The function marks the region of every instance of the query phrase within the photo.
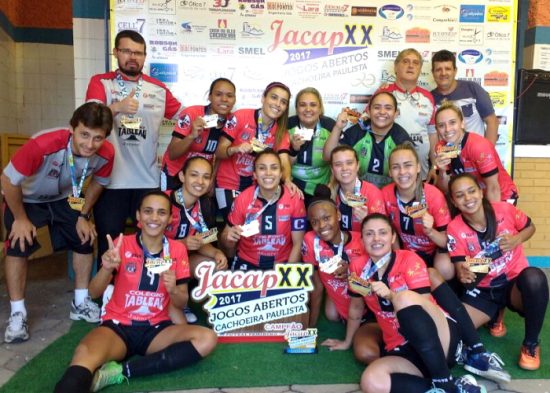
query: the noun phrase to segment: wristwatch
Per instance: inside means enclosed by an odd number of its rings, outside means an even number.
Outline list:
[[[84,213],[80,212],[79,215],[79,217],[81,217],[88,221],[91,219],[92,213],[93,212]]]

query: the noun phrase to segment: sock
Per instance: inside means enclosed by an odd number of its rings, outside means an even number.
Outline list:
[[[123,375],[130,378],[168,372],[188,366],[199,361],[203,358],[197,351],[190,341],[174,343],[163,350],[146,356],[136,358],[123,363]]]
[[[54,393],[88,393],[91,387],[93,375],[87,368],[80,366],[70,366],[65,372],[62,378],[56,385],[54,389]]]
[[[443,283],[435,289],[432,294],[436,301],[456,322],[462,339],[473,354],[485,352],[485,348],[481,341],[479,334],[474,325],[462,302],[458,298],[447,283]]]
[[[533,267],[528,267],[521,272],[517,279],[516,284],[520,292],[522,297],[525,331],[524,344],[533,344],[538,342],[539,336],[544,320],[549,298],[549,289],[547,280],[545,275],[540,269]]]
[[[411,374],[399,373],[391,373],[390,378],[391,382],[390,393],[400,393],[404,392],[413,393],[424,393],[428,391],[432,386],[428,379],[417,376]]]
[[[437,338],[438,334],[435,323],[427,312],[419,305],[413,305],[397,311],[396,315],[400,326],[399,331],[415,350],[418,354],[429,371],[430,375],[435,386],[447,390],[454,389],[452,377],[448,367],[446,358],[440,342]]]
[[[77,307],[85,301],[85,300],[89,295],[87,288],[82,289],[75,289],[74,292],[74,302]]]
[[[11,310],[11,314],[9,315],[12,315],[17,312],[22,312],[25,317],[27,316],[27,311],[25,305],[25,300],[23,299],[15,301],[10,301]]]

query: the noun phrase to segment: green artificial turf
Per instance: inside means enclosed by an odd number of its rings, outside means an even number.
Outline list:
[[[106,392],[123,392],[175,390],[202,388],[268,386],[298,384],[324,384],[357,383],[364,367],[355,361],[351,351],[329,351],[321,346],[317,355],[289,355],[283,354],[284,343],[254,343],[252,344],[219,344],[213,354],[194,366],[167,374],[132,380],[130,384],[123,384],[105,389]],[[53,387],[68,365],[74,349],[80,340],[93,326],[83,322],[75,322],[68,333],[54,342],[16,373],[7,384],[0,388],[0,392],[41,392],[53,391]],[[550,331],[547,318],[542,333],[542,367],[537,371],[530,372],[519,369],[517,365],[517,358],[523,334],[523,320],[509,310],[505,315],[505,322],[508,328],[508,333],[505,337],[498,339],[491,337],[485,329],[481,329],[482,338],[487,348],[500,354],[513,378],[550,378],[550,351],[545,351],[544,343],[550,342]],[[319,324],[319,342],[329,337],[342,338],[345,333],[343,324],[330,323],[323,319]],[[458,366],[453,372],[461,374],[461,370]]]

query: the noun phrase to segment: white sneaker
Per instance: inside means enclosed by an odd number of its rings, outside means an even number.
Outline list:
[[[100,309],[98,305],[92,301],[89,295],[79,306],[75,306],[74,299],[71,304],[70,319],[75,320],[84,320],[90,323],[96,323],[100,321]]]
[[[198,318],[197,317],[189,307],[184,307],[183,311],[186,319],[189,324],[193,324],[197,322],[198,320]]]
[[[4,340],[7,343],[17,343],[27,341],[29,338],[29,334],[28,330],[27,319],[22,312],[16,312],[11,315],[7,323]]]
[[[114,289],[114,285],[113,284],[109,284],[104,291],[102,296],[101,317],[105,316],[106,310],[106,306],[112,297]]]

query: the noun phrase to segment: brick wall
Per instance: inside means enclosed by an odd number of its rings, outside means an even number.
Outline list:
[[[537,229],[535,234],[524,246],[528,256],[550,256],[550,158],[520,158],[516,157],[514,167],[514,180],[519,189],[519,200],[518,207],[531,217]]]

